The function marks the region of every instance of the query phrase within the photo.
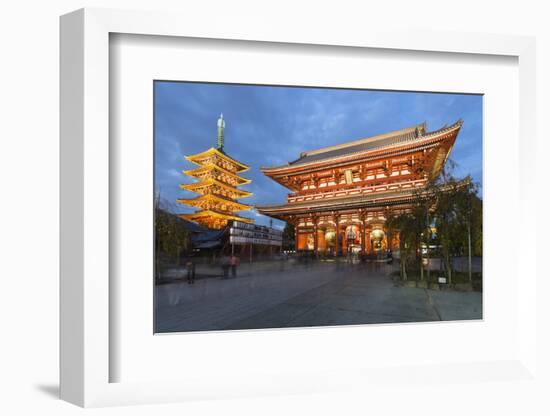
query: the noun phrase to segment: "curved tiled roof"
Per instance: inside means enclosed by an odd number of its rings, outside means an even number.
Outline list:
[[[381,135],[346,143],[345,144],[319,149],[315,151],[307,152],[302,153],[300,158],[294,161],[289,163],[289,165],[299,165],[326,159],[330,159],[341,156],[398,144],[413,140],[418,137],[416,131],[423,125],[419,125],[413,127]]]
[[[281,166],[269,167],[262,167],[263,173],[273,172],[308,165],[317,165],[322,164],[324,160],[338,160],[355,155],[368,155],[370,151],[376,153],[399,146],[421,142],[439,135],[451,130],[458,128],[462,125],[462,120],[459,120],[453,124],[431,132],[426,132],[426,128],[425,123],[416,125],[411,127],[379,135],[324,148],[302,153],[298,159]]]

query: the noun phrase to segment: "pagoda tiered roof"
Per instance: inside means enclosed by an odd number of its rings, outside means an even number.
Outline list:
[[[200,194],[200,196],[189,199],[177,199],[178,203],[198,208],[197,212],[190,214],[181,214],[181,218],[196,222],[209,228],[219,229],[225,227],[229,221],[253,222],[253,220],[236,215],[235,211],[249,210],[252,206],[240,203],[235,199],[249,196],[253,194],[236,187],[250,183],[250,180],[236,175],[247,170],[248,166],[232,158],[224,152],[224,137],[225,121],[222,114],[218,120],[218,133],[217,148],[212,147],[205,151],[194,155],[184,156],[187,160],[201,167],[183,171],[183,173],[199,180],[197,183],[181,184],[179,188]]]
[[[248,210],[252,208],[250,205],[243,204],[234,200],[228,199],[215,194],[205,194],[198,197],[190,199],[178,199],[177,202],[183,204],[199,208],[206,210],[210,209],[214,209],[217,207],[223,212],[231,212],[235,211]]]
[[[226,154],[223,150],[212,147],[211,148],[203,152],[193,155],[185,156],[186,159],[200,166],[211,165],[215,165],[236,173],[244,172],[250,169],[250,167],[240,162]]]
[[[183,173],[196,178],[200,180],[207,179],[212,177],[230,185],[235,186],[239,186],[251,183],[251,180],[246,178],[241,177],[219,166],[215,165],[205,165],[195,169],[182,171]]]
[[[248,218],[239,216],[235,214],[231,214],[220,212],[213,210],[202,210],[194,213],[188,214],[184,214],[178,215],[182,218],[191,221],[196,222],[208,228],[212,228],[217,229],[221,228],[226,225],[228,221],[237,221],[249,223],[253,223],[253,220]]]
[[[202,194],[215,193],[232,198],[240,198],[247,197],[252,195],[252,193],[244,190],[233,187],[213,178],[210,178],[203,181],[189,184],[184,184],[180,185],[180,188],[190,191]]]

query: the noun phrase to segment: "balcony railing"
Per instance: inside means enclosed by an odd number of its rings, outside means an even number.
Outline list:
[[[311,194],[293,193],[288,195],[288,202],[291,203],[323,199],[330,198],[334,198],[367,194],[388,191],[397,191],[407,189],[413,189],[422,186],[426,184],[426,179],[421,179],[419,180],[409,181],[401,183],[386,184],[382,185],[366,187],[359,187],[334,190],[327,192],[320,192]]]

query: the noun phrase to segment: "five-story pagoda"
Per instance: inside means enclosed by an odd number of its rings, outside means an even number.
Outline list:
[[[250,223],[254,220],[234,214],[238,211],[249,210],[251,206],[237,202],[238,198],[249,197],[251,193],[237,188],[252,181],[237,175],[250,169],[248,166],[232,158],[224,152],[224,137],[225,121],[222,114],[218,120],[218,133],[217,146],[195,155],[185,156],[187,160],[199,166],[195,169],[182,171],[183,173],[198,179],[198,182],[180,185],[180,188],[200,194],[198,197],[190,199],[177,199],[178,203],[198,208],[195,213],[179,215],[184,219],[196,222],[208,228],[219,229],[227,225],[228,221],[233,220]]]

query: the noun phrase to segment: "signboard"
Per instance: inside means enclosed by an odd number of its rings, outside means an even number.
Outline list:
[[[233,221],[230,227],[230,244],[252,244],[261,245],[282,246],[282,231],[270,227]]]

